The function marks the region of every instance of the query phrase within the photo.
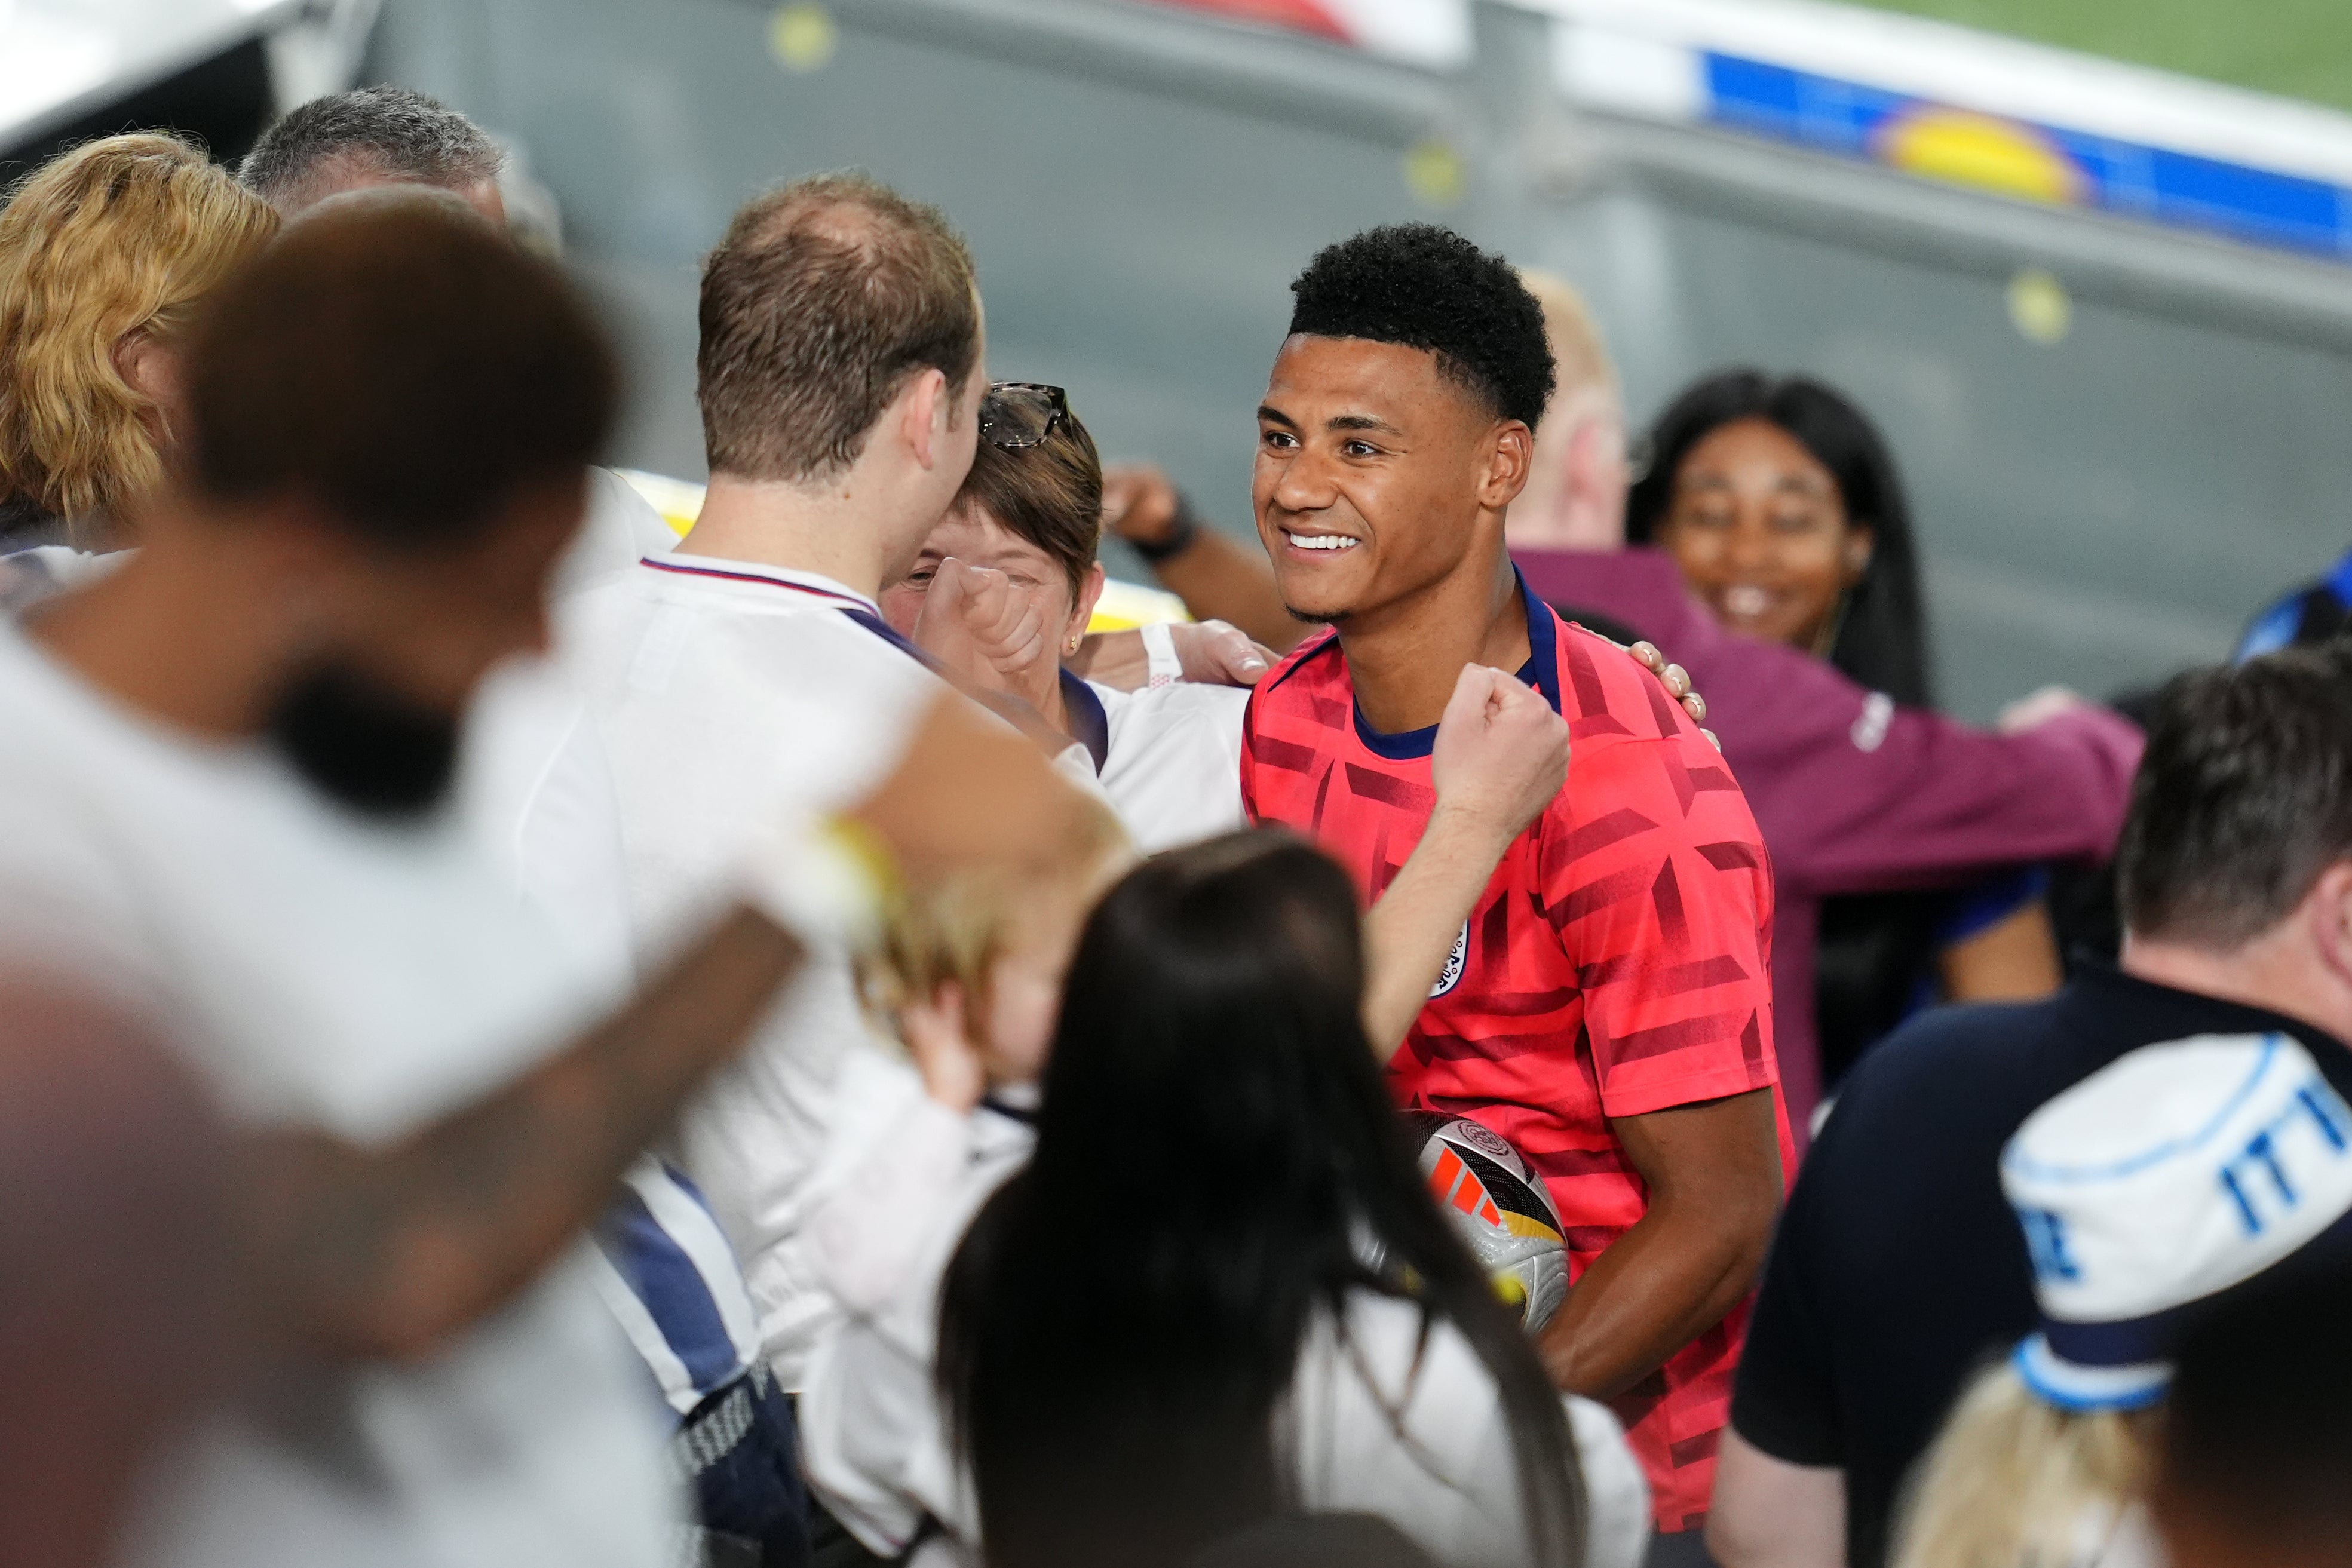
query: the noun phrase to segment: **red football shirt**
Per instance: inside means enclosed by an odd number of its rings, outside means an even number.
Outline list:
[[[1411,1107],[1470,1115],[1512,1142],[1544,1180],[1565,1222],[1572,1279],[1646,1211],[1646,1191],[1609,1121],[1771,1086],[1779,1107],[1769,967],[1773,883],[1761,836],[1727,766],[1661,685],[1612,643],[1562,622],[1522,586],[1533,656],[1523,674],[1570,723],[1571,758],[1565,790],[1507,852],[1427,1006],[1388,1069],[1399,1101]],[[1417,843],[1434,801],[1429,758],[1435,728],[1392,736],[1372,731],[1357,708],[1346,658],[1328,633],[1303,644],[1257,685],[1248,705],[1241,772],[1244,803],[1255,821],[1287,825],[1314,838],[1354,872],[1370,899],[1384,891]],[[1649,1479],[1661,1529],[1691,1528],[1705,1515],[1748,1309],[1744,1303],[1616,1404]],[[1783,1172],[1795,1169],[1785,1113],[1779,1113]]]

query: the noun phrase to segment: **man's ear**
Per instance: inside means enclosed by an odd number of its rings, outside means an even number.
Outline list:
[[[1512,419],[1499,423],[1493,432],[1477,495],[1482,508],[1501,510],[1520,494],[1530,475],[1534,445],[1533,433],[1526,423]]]
[[[918,464],[927,469],[936,466],[942,454],[951,413],[951,400],[945,375],[936,368],[925,368],[915,375],[899,395],[901,405],[900,426],[902,437]]]
[[[2305,903],[2315,950],[2337,984],[2352,990],[2352,861],[2336,861],[2322,872]]]

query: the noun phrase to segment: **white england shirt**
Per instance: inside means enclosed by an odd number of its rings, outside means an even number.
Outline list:
[[[314,791],[263,746],[201,743],[115,706],[20,635],[0,625],[0,940],[20,951],[50,952],[149,1006],[180,1038],[234,1118],[246,1124],[320,1128],[358,1144],[390,1140],[510,1079],[571,1035],[594,987],[549,933],[525,915],[453,811],[426,826],[394,829],[351,817]],[[583,1249],[440,1354],[417,1364],[362,1365],[305,1381],[299,1408],[225,1416],[197,1438],[142,1526],[134,1563],[248,1568],[638,1564],[656,1560],[677,1501],[660,1468],[660,1438],[637,1366],[593,1290]]]
[[[1100,769],[1099,783],[1141,852],[1152,854],[1247,826],[1239,789],[1239,763],[1247,688],[1179,683],[1128,693],[1087,682],[1102,705],[1108,723],[1108,751]]]
[[[824,577],[760,565],[669,552],[559,606],[558,653],[592,715],[617,805],[629,916],[641,968],[648,970],[734,892],[740,857],[763,831],[795,816],[845,807],[871,789],[894,764],[928,705],[950,688],[883,628],[873,601]],[[796,1388],[808,1346],[838,1311],[809,1266],[803,1231],[812,1181],[832,1127],[834,1086],[845,1051],[869,1036],[845,953],[815,953],[737,1061],[716,1075],[682,1123],[677,1153],[719,1218],[744,1265],[770,1364],[786,1388]]]

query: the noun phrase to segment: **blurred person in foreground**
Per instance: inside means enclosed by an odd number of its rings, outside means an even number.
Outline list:
[[[2352,1562],[2352,1359],[2340,1353],[2344,1325],[2352,1320],[2352,1269],[2339,1266],[2255,1288],[2204,1314],[2187,1333],[2179,1349],[2153,1484],[2153,1508],[2169,1561],[2178,1568],[2340,1568]]]
[[[1980,1356],[2017,1342],[2036,1321],[2030,1254],[1996,1176],[2000,1150],[2030,1113],[2139,1047],[2206,1036],[2277,1036],[2298,1043],[2340,1095],[2352,1093],[2352,656],[2338,649],[2285,653],[2176,680],[2159,699],[2117,859],[2126,935],[2119,968],[2090,967],[2047,1001],[1941,1009],[1908,1023],[1858,1065],[1791,1193],[1760,1291],[1720,1462],[1709,1541],[1726,1568],[1874,1567],[1885,1562],[1897,1491]]]
[[[185,145],[166,138],[131,135],[93,142],[63,156],[31,178],[0,221],[0,257],[27,313],[10,358],[20,394],[0,414],[29,450],[63,427],[89,434],[65,455],[76,482],[110,499],[94,510],[109,526],[81,530],[82,551],[62,545],[9,558],[0,608],[16,609],[121,564],[137,542],[140,514],[186,437],[181,329],[230,256],[248,255],[278,228],[277,214]],[[790,1538],[803,1507],[786,1410],[760,1375],[753,1312],[717,1223],[677,1174],[649,1157],[627,1173],[625,1192],[598,1231],[610,1264],[596,1276],[678,1420],[677,1461],[705,1496],[703,1527],[769,1541]],[[543,906],[583,957],[620,977],[632,973],[623,911],[607,869],[619,859],[594,758],[569,758],[591,787],[575,789],[570,820],[530,837],[511,831],[509,800],[545,773],[549,754],[579,751],[577,704],[532,657],[507,660],[470,706],[458,797],[500,862],[565,866],[568,874]],[[385,89],[322,100],[274,127],[263,150],[281,200],[294,180],[310,208],[447,204],[475,214],[499,154],[477,128],[429,100]],[[590,517],[556,573],[559,583],[606,572],[615,535],[624,563],[635,559],[643,542],[626,533],[637,513],[667,542],[668,529],[617,476],[590,469]],[[108,342],[96,325],[134,285],[168,300],[166,309]],[[123,378],[149,399],[139,417],[108,421],[109,390]],[[408,178],[376,179],[387,159]]]
[[[2206,1036],[2134,1051],[2033,1113],[2003,1151],[2000,1175],[2032,1260],[2041,1314],[2036,1332],[1969,1383],[1924,1460],[1902,1523],[1897,1568],[2151,1568],[2163,1563],[2146,1504],[2175,1355],[2185,1330],[2249,1294],[2352,1259],[2352,1110],[2294,1040],[2273,1033]]]
[[[137,513],[186,432],[176,405],[184,368],[176,329],[232,256],[257,247],[278,225],[274,211],[208,164],[199,151],[163,137],[117,137],[62,156],[25,185],[4,224],[18,294],[47,306],[14,340],[23,394],[8,411],[31,450],[56,429],[109,432],[107,390],[123,375],[152,396],[137,420],[124,414],[118,439],[85,442],[72,454],[78,483],[111,498],[77,536],[99,553],[135,545]],[[598,1228],[606,1259],[595,1276],[680,1423],[677,1459],[705,1496],[704,1527],[774,1540],[801,1509],[788,1419],[760,1371],[754,1316],[723,1237],[688,1184],[650,1158],[630,1171],[622,1201]],[[580,749],[572,699],[524,658],[503,665],[471,708],[460,792],[499,860],[565,870],[541,904],[583,957],[617,976],[630,973],[624,913],[595,870],[619,858],[602,812],[600,764],[571,760],[587,787],[573,789],[568,820],[529,835],[511,831],[509,798],[544,771],[549,748]],[[461,203],[496,223],[499,150],[465,118],[412,92],[381,88],[316,100],[270,129],[247,175],[290,214],[331,204],[398,205],[403,193]],[[672,541],[667,527],[618,476],[591,468],[588,522],[565,554],[557,584],[589,581]],[[16,557],[0,597],[16,608],[120,563],[125,557],[58,548]],[[138,287],[164,298],[165,309],[107,343],[84,339]]]
[[[1705,710],[1764,832],[1776,878],[1773,955],[1776,1041],[1801,1148],[1820,1102],[1813,956],[1823,897],[1843,893],[1964,883],[2023,864],[2101,859],[2112,852],[2142,739],[2129,721],[2054,692],[2013,706],[1998,735],[1960,724],[1879,685],[1882,675],[1728,626],[1692,591],[1674,557],[1654,544],[1627,547],[1625,429],[1615,369],[1590,313],[1565,282],[1531,271],[1521,274],[1540,301],[1560,379],[1537,431],[1528,485],[1507,510],[1506,541],[1531,587],[1567,618],[1614,637],[1637,636],[1668,651],[1708,700]],[[1287,620],[1263,555],[1193,521],[1181,496],[1148,465],[1109,470],[1106,503],[1112,528],[1142,549],[1162,583],[1184,594],[1194,615],[1225,617],[1276,646],[1289,645],[1271,629]],[[1868,998],[1874,976],[1898,967],[1874,956],[1866,922],[1853,947],[1855,981],[1833,988]],[[1898,1009],[1915,997],[1916,961],[1894,991]],[[1824,602],[1839,594],[1833,571]]]
[[[17,183],[0,212],[0,554],[51,547],[15,565],[18,571],[44,571],[54,557],[119,549],[133,537],[137,502],[160,480],[171,446],[184,425],[185,330],[199,302],[236,265],[266,245],[279,226],[277,214],[184,141],[164,134],[136,134],[90,141],[55,158]]]
[[[829,825],[790,820],[643,989],[625,998],[519,904],[448,801],[467,705],[491,665],[544,643],[547,579],[579,524],[583,471],[606,432],[616,388],[609,350],[562,280],[463,213],[416,201],[316,214],[233,277],[200,314],[188,350],[187,428],[174,477],[144,508],[138,552],[0,634],[1,939],[14,951],[62,952],[172,1023],[239,1132],[249,1301],[268,1358],[248,1390],[174,1469],[133,1560],[162,1563],[644,1563],[662,1554],[676,1503],[639,1381],[597,1301],[580,1234],[699,1078],[730,1054],[810,947],[871,924],[894,874],[916,881],[967,858],[1054,858],[1064,796],[1032,748],[940,706]]]
[[[114,1561],[124,1522],[152,1469],[184,1427],[227,1386],[233,1356],[227,1148],[212,1104],[150,1026],[63,970],[0,973],[0,1561],[23,1568],[98,1568]]]
[[[1542,1176],[1566,1227],[1573,1283],[1538,1346],[1560,1387],[1615,1403],[1648,1475],[1665,1558],[1694,1554],[1752,1285],[1793,1157],[1777,1087],[1769,987],[1771,872],[1738,786],[1688,716],[1613,643],[1561,622],[1511,566],[1503,532],[1554,376],[1540,309],[1509,267],[1444,229],[1412,224],[1372,230],[1318,252],[1293,285],[1295,308],[1259,410],[1255,491],[1260,537],[1290,612],[1328,624],[1252,690],[1243,751],[1243,799],[1254,821],[1309,833],[1375,894],[1431,816],[1432,749],[1457,667],[1467,662],[1511,673],[1568,722],[1574,747],[1569,785],[1510,847],[1458,934],[1445,973],[1387,1066],[1401,1103],[1482,1120]]]

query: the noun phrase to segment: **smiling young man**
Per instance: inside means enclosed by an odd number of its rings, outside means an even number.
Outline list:
[[[1525,588],[1505,550],[1505,513],[1527,480],[1533,437],[1555,374],[1539,308],[1508,265],[1442,228],[1409,225],[1374,230],[1324,250],[1293,286],[1297,303],[1260,411],[1254,498],[1260,533],[1290,612],[1334,629],[1302,644],[1252,695],[1243,764],[1244,800],[1254,819],[1310,832],[1378,894],[1420,837],[1430,813],[1429,750],[1456,672],[1472,662],[1518,674],[1569,720],[1573,751],[1566,789],[1506,854],[1418,1022],[1389,1065],[1401,1101],[1475,1117],[1517,1145],[1544,1178],[1565,1220],[1576,1283],[1539,1346],[1562,1387],[1613,1400],[1649,1475],[1661,1531],[1689,1532],[1703,1521],[1747,1311],[1791,1156],[1772,1046],[1769,961],[1772,882],[1759,835],[1735,781],[1695,726],[1650,676],[1607,641],[1564,623]]]

